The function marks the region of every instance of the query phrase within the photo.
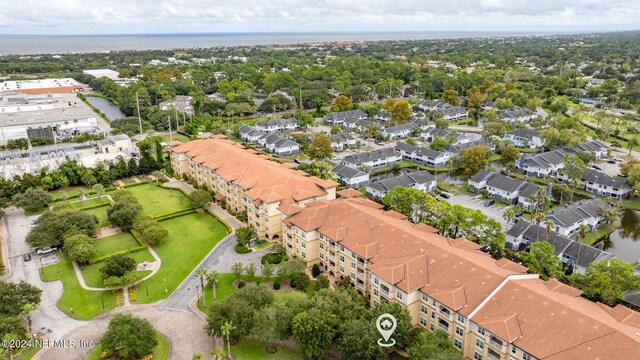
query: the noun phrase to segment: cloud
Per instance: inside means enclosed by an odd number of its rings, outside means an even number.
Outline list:
[[[80,0],[24,0],[20,1],[0,0],[0,32],[9,33],[112,33],[145,32],[292,31],[410,30],[421,31],[448,30],[535,29],[544,30],[577,27],[588,28],[592,26],[625,26],[632,29],[638,23],[631,23],[640,17],[640,3],[636,0],[456,0],[404,0],[286,0],[257,2],[253,0],[189,0],[175,1],[143,0],[105,0],[92,2]]]

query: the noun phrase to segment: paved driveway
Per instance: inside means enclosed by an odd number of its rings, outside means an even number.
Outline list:
[[[15,208],[6,208],[4,238],[6,239],[10,258],[11,272],[4,280],[12,282],[17,282],[24,280],[43,290],[39,307],[33,314],[33,330],[43,337],[53,339],[60,339],[66,334],[86,322],[73,319],[58,309],[56,303],[63,293],[62,283],[58,281],[52,282],[43,282],[39,274],[41,257],[44,263],[50,262],[56,258],[52,256],[42,257],[32,253],[32,260],[25,263],[21,255],[32,251],[24,240],[31,227],[31,221],[37,218],[37,216],[25,216],[24,210]]]
[[[603,170],[601,171],[611,176],[616,176],[620,174],[620,170],[619,165],[621,163],[610,164],[605,161],[597,164],[597,165],[601,167]]]
[[[485,207],[484,204],[485,200],[479,195],[473,197],[469,195],[455,195],[450,198],[445,200],[452,204],[456,204],[471,209],[475,210],[479,210],[483,213],[489,217],[496,219],[502,226],[505,231],[507,230],[506,228],[507,224],[503,217],[504,212],[509,208],[501,205],[496,204],[489,207]]]

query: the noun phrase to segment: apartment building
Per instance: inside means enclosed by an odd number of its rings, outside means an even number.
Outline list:
[[[247,211],[249,225],[255,228],[259,238],[276,241],[282,238],[282,213],[280,208],[285,206],[335,198],[336,182],[308,176],[305,172],[295,170],[288,164],[282,164],[269,160],[267,156],[259,155],[254,151],[227,139],[220,134],[211,139],[193,141],[170,148],[172,169],[179,176],[185,174],[197,181],[199,185],[216,191],[215,200],[225,202],[227,206],[237,212]]]
[[[451,239],[437,234],[437,230],[424,224],[412,224],[400,213],[384,210],[380,204],[361,198],[343,198],[309,203],[304,206],[291,205],[283,224],[285,248],[289,255],[303,258],[309,266],[317,263],[332,280],[350,280],[358,292],[373,304],[384,301],[396,302],[408,308],[413,324],[429,331],[440,329],[448,333],[453,344],[468,359],[482,360],[583,359],[635,359],[640,351],[640,314],[622,306],[613,308],[579,297],[580,291],[554,280],[541,281],[536,274],[526,274],[527,269],[506,259],[496,260],[479,251],[479,245],[464,239]]]

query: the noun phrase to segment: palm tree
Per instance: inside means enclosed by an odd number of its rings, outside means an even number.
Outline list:
[[[102,201],[102,196],[104,192],[104,186],[100,184],[95,184],[92,189],[95,191],[100,201],[101,199]]]
[[[539,235],[540,227],[541,223],[545,220],[545,215],[543,212],[539,211],[537,211],[534,216],[534,220],[537,222],[538,228],[538,232],[536,240],[539,239]]]
[[[205,268],[199,268],[195,273],[196,277],[199,277],[201,286],[201,290],[203,291],[204,294],[204,280],[206,276],[207,278],[208,272]],[[206,306],[206,296],[204,296],[204,303]]]
[[[194,353],[191,360],[201,360],[203,359],[203,355],[200,353]]]
[[[225,356],[225,353],[223,348],[216,347],[211,353],[213,360],[223,360]]]
[[[579,234],[580,241],[583,241],[591,230],[591,228],[586,224],[581,224],[579,227],[578,236]]]
[[[560,187],[560,204],[563,204],[564,202],[563,198],[565,194],[569,192],[570,190],[568,186],[569,185],[563,184]]]
[[[37,308],[38,307],[34,304],[30,303],[25,303],[27,304],[24,304],[21,310],[20,315],[22,317],[24,317],[27,322],[28,327],[29,335],[31,339],[33,338],[32,329],[32,319],[31,315]]]
[[[230,335],[233,330],[235,330],[235,326],[232,325],[232,322],[228,321],[224,321],[226,322],[221,326],[221,331],[223,336],[226,337],[227,341],[227,359],[231,358],[230,347]]]
[[[216,292],[217,284],[220,280],[220,274],[215,270],[211,270],[207,275],[207,280],[211,285],[213,293],[213,299],[216,300],[217,296]]]
[[[245,271],[247,275],[250,279],[254,277],[257,271],[256,267],[254,263],[251,263],[245,267]]]
[[[503,217],[507,222],[507,230],[509,227],[510,222],[511,222],[515,220],[516,211],[515,213],[515,207],[512,207],[508,209],[503,213]]]
[[[555,225],[555,223],[551,220],[547,220],[545,221],[546,239],[548,242],[551,230]]]
[[[239,262],[238,262],[233,265],[232,265],[231,269],[232,273],[236,276],[237,280],[240,280],[240,276],[241,276],[244,270],[243,264]]]

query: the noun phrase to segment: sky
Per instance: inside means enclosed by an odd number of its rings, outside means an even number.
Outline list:
[[[528,31],[550,32],[559,31],[611,31],[640,29],[640,1],[636,0],[380,0],[203,0],[164,1],[155,0],[0,0],[0,34],[123,34],[146,33],[213,33],[236,32],[322,32],[355,31]]]

